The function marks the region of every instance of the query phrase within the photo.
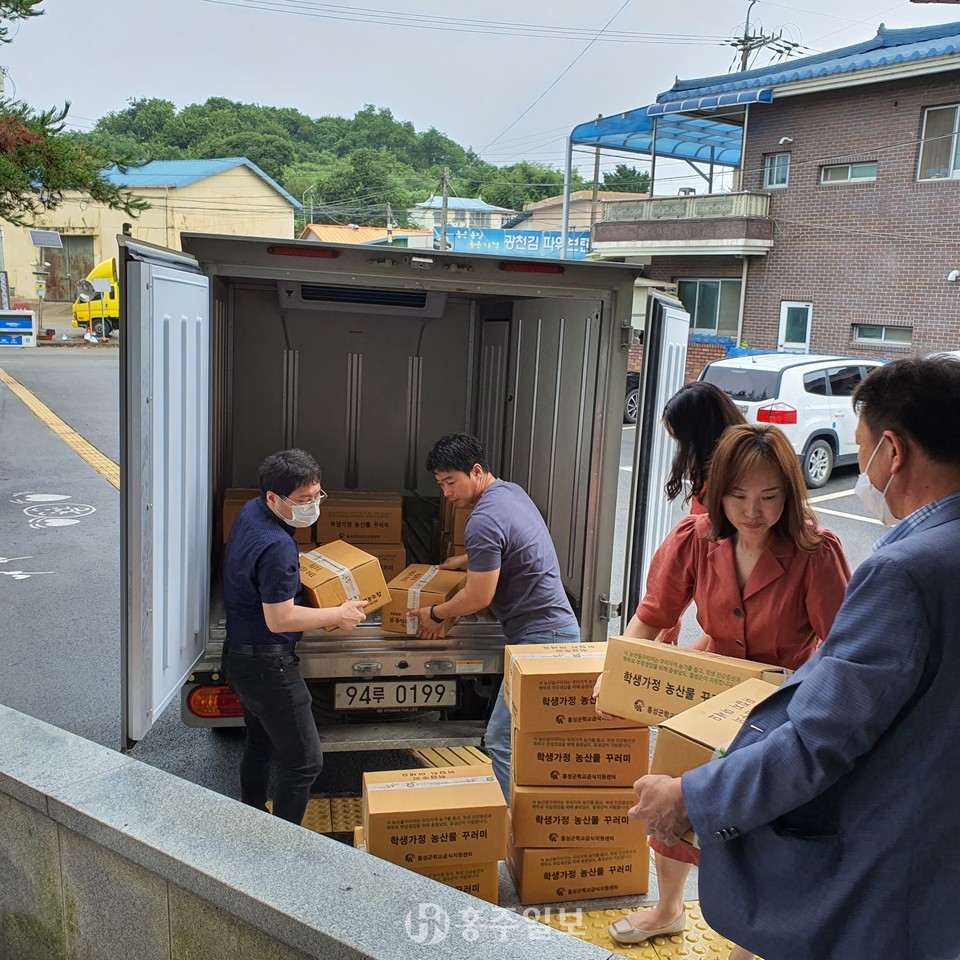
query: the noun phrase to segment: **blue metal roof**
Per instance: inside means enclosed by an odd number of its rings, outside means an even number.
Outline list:
[[[673,87],[659,94],[654,104],[580,124],[571,132],[570,143],[604,147],[649,155],[654,152],[654,130],[656,131],[655,155],[734,167],[739,166],[742,153],[742,110],[736,108],[747,103],[772,103],[778,87],[797,81],[836,76],[841,86],[845,74],[906,62],[960,54],[960,22],[888,31],[882,24],[874,38],[855,45],[780,64],[727,75],[676,81]]]
[[[448,197],[447,205],[449,209],[491,212],[507,212],[512,213],[516,212],[509,208],[504,208],[488,204],[481,200],[455,197]],[[442,209],[442,197],[435,196],[415,206],[421,209]]]
[[[169,160],[155,160],[138,167],[132,167],[122,174],[115,166],[103,171],[104,178],[114,185],[130,188],[165,188],[179,189],[240,166],[245,166],[262,179],[297,209],[302,209],[302,204],[293,197],[254,163],[246,158],[230,158]]]
[[[771,87],[798,81],[845,74],[894,64],[927,59],[960,53],[960,22],[939,25],[902,29],[887,29],[881,24],[875,37],[861,43],[795,60],[738,73],[712,77],[676,81],[673,87],[657,96],[657,103],[664,103],[682,98],[701,97],[750,88]]]

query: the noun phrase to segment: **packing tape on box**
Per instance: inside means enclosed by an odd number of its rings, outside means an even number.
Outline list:
[[[366,790],[371,791],[389,789],[409,789],[445,787],[497,782],[494,775],[486,775],[482,776],[444,779],[430,779],[406,781],[398,781],[370,784],[366,785]]]
[[[347,600],[356,600],[361,599],[359,588],[350,568],[316,551],[311,551],[307,556],[323,568],[337,575],[344,587]]]
[[[422,591],[434,578],[439,571],[439,566],[433,564],[408,590],[407,602],[409,610],[414,610],[420,608],[420,596]],[[414,615],[408,614],[406,618],[406,631],[408,636],[415,636],[419,627],[419,619]]]

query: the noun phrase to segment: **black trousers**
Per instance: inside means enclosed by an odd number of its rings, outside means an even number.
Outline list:
[[[299,659],[294,653],[277,656],[241,655],[226,651],[223,664],[228,684],[241,701],[246,725],[246,739],[240,767],[241,801],[265,811],[271,768],[275,767],[274,815],[298,824],[302,821],[312,785],[322,769],[323,757],[321,744],[311,709],[311,696],[299,670]]]

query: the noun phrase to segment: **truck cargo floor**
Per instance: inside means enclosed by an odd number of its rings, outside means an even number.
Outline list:
[[[443,722],[366,724],[362,725],[320,727],[319,732],[323,750],[328,753],[339,752],[473,746],[478,745],[486,727],[486,721],[449,721]]]

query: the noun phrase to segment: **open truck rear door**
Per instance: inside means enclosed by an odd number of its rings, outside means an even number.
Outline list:
[[[207,629],[209,578],[210,397],[209,392],[209,283],[193,257],[118,236],[121,258],[121,315],[124,334],[121,343],[121,569],[126,572],[121,581],[122,745],[124,749],[144,737],[165,707],[179,695],[181,685],[203,653]]]
[[[678,519],[675,505],[667,501],[664,489],[675,447],[661,420],[664,405],[684,383],[690,319],[682,304],[665,293],[651,293],[647,311],[634,456],[630,519],[631,524],[625,573],[621,629],[628,623],[644,594],[647,575],[653,555]]]

